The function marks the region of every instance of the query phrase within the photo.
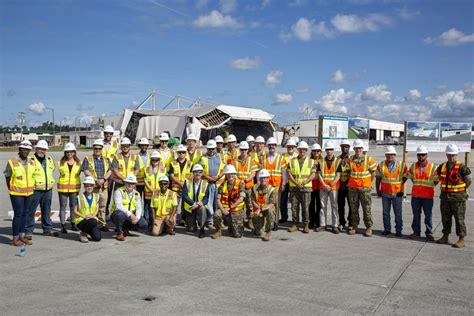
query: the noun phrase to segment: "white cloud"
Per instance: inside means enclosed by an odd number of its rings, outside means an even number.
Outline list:
[[[228,14],[234,11],[237,7],[237,1],[235,0],[220,0],[220,6],[221,12],[225,13],[223,14]]]
[[[468,122],[474,120],[474,89],[472,84],[467,84],[463,90],[453,90],[433,96],[429,96],[425,99],[432,108],[433,117],[441,119],[458,118]]]
[[[293,101],[293,96],[290,94],[277,94],[275,102],[272,104],[287,104]]]
[[[283,72],[279,70],[273,70],[267,74],[265,79],[264,84],[271,87],[274,87],[280,83],[283,75]]]
[[[338,69],[332,75],[330,81],[336,83],[340,83],[344,81],[345,79],[345,75],[342,71]]]
[[[387,16],[380,14],[370,14],[366,16],[362,17],[355,15],[345,15],[339,14],[332,18],[331,22],[337,31],[341,33],[349,33],[372,32],[376,32],[380,30],[382,26],[387,26],[392,24],[393,22],[391,18]]]
[[[333,32],[329,30],[326,26],[325,22],[320,22],[316,25],[314,20],[308,20],[307,18],[301,17],[296,23],[291,26],[291,33],[285,33],[281,34],[281,38],[286,41],[294,37],[300,40],[305,41],[310,41],[314,37],[324,37],[329,38],[333,36]]]
[[[314,101],[315,106],[319,107],[321,113],[338,113],[347,114],[349,110],[345,104],[347,99],[348,99],[352,96],[352,92],[343,90],[343,88],[335,90],[330,90],[330,92],[322,97],[320,100]]]
[[[231,61],[230,66],[235,69],[244,70],[255,69],[261,66],[260,58],[257,56],[253,58],[253,59],[249,57],[238,59]]]
[[[366,88],[365,92],[363,92],[361,96],[361,100],[370,101],[390,101],[392,95],[391,91],[388,90],[386,85],[382,83],[382,85],[371,86],[371,87]]]
[[[398,9],[398,14],[402,20],[412,20],[416,18],[416,17],[420,15],[420,13],[419,11],[411,10],[406,7],[404,7],[399,10]]]
[[[470,34],[465,34],[461,32],[454,28],[452,28],[447,31],[443,32],[442,34],[437,37],[428,37],[423,40],[427,44],[434,44],[438,46],[443,46],[452,47],[474,42],[474,33]]]
[[[46,106],[41,102],[36,102],[38,103],[33,103],[29,105],[29,110],[38,115],[42,115],[46,108]]]
[[[415,101],[421,98],[421,93],[416,89],[411,89],[408,94],[404,99],[407,101]]]
[[[236,19],[229,15],[224,15],[216,10],[212,10],[208,15],[204,15],[200,16],[195,20],[193,22],[193,26],[201,28],[237,28],[241,26]]]

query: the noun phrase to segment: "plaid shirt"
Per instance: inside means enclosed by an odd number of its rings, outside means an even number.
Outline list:
[[[104,163],[104,159],[101,155],[101,157],[97,157],[99,158],[94,157],[94,161],[95,169],[97,176],[98,179],[104,179],[106,171],[105,168]],[[89,170],[89,164],[87,159],[84,159],[83,162],[82,167],[82,171]],[[110,165],[109,168],[110,170]]]

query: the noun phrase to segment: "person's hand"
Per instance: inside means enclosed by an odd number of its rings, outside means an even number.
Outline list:
[[[130,217],[130,219],[133,225],[137,224],[138,220],[138,219],[135,214],[132,213]]]
[[[196,203],[194,203],[191,207],[192,210],[194,210],[198,208],[200,206]]]
[[[224,215],[228,215],[230,211],[230,208],[224,208],[222,211],[222,212]]]
[[[90,219],[94,217],[90,214],[87,214],[86,217],[86,219]]]
[[[200,201],[199,200],[196,204],[201,207],[204,206],[202,202]]]
[[[296,184],[297,188],[301,190],[302,189],[305,187],[300,183],[298,181]]]

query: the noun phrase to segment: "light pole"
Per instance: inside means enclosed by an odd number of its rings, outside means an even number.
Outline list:
[[[22,141],[23,135],[23,126],[25,122],[25,112],[19,112],[18,118],[19,120],[21,134],[20,138],[20,142]]]
[[[46,107],[46,109],[53,111],[52,112],[53,129],[53,147],[55,144],[55,117],[54,108],[50,107]]]

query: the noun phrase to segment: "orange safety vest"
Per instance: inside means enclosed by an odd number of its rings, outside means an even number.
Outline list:
[[[264,169],[268,170],[270,174],[269,183],[272,187],[274,187],[278,188],[281,186],[282,182],[282,175],[283,165],[285,164],[285,160],[283,156],[278,153],[277,152],[274,160],[271,164],[268,159],[268,154],[266,154],[262,155],[262,169]]]
[[[440,179],[441,185],[441,192],[466,192],[466,184],[460,176],[459,178],[459,170],[461,166],[461,161],[456,161],[455,165],[451,169],[449,174],[447,174],[447,162],[443,163],[441,167]]]
[[[256,185],[255,187],[254,185],[253,191],[256,198],[256,201],[255,201],[259,206],[260,207],[264,207],[262,206],[270,204],[270,198],[275,189],[273,186],[269,186],[266,194],[264,194],[260,195],[260,192],[258,190],[258,185]],[[256,212],[258,209],[255,207],[253,207],[253,211]]]
[[[228,149],[226,154],[227,158],[227,164],[234,164],[234,162],[237,158],[238,160],[239,152],[237,149],[233,149],[235,150],[232,152],[229,150]]]
[[[256,171],[253,165],[254,160],[252,156],[247,156],[247,158],[245,163],[243,166],[239,159],[235,159],[234,162],[234,166],[237,172],[237,178],[243,181],[253,172]],[[245,185],[245,189],[252,188],[254,184],[254,180],[252,178],[252,180],[246,183]]]
[[[358,168],[357,164],[353,160],[354,157],[352,157],[347,160],[349,167],[350,174],[348,182],[348,188],[372,188],[372,175],[368,168],[375,167],[368,164],[374,160],[367,155],[365,155],[363,163],[362,162]]]
[[[11,169],[11,174],[9,186],[9,194],[15,196],[31,196],[34,192],[34,187],[35,183],[33,175],[36,165],[35,161],[31,158],[27,158],[28,165],[25,169],[24,165],[20,162],[18,157],[13,158],[8,161]]]
[[[434,163],[428,163],[428,166],[424,167],[423,174],[420,172],[419,163],[417,162],[410,167],[410,172],[413,177],[412,182],[413,182],[412,191],[412,197],[432,199],[434,197],[435,189],[435,182],[434,184],[435,176],[435,167]]]
[[[401,161],[396,161],[397,166],[392,173],[387,166],[386,160],[379,164],[379,168],[381,180],[381,187],[380,189],[382,193],[393,195],[399,193],[403,191],[403,179],[405,168],[405,163]]]
[[[237,179],[236,180],[233,187],[231,191],[229,193],[228,186],[228,181],[225,181],[222,185],[222,191],[221,200],[220,198],[221,203],[224,208],[230,208],[230,205],[233,205],[240,197],[240,193],[239,189],[241,180]],[[231,208],[229,212],[236,212],[240,211],[244,208],[245,204],[245,200],[242,200],[235,208]]]
[[[336,175],[337,169],[340,163],[340,159],[336,157],[334,157],[330,168],[328,168],[326,157],[321,160],[320,176],[325,184],[330,185],[333,180],[335,179]],[[330,188],[333,190],[338,190],[339,188],[339,181]]]

